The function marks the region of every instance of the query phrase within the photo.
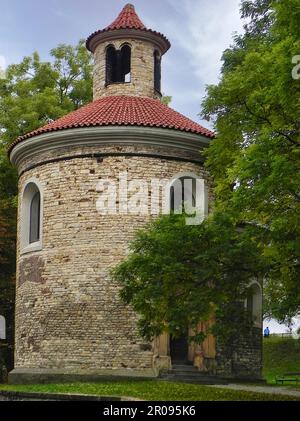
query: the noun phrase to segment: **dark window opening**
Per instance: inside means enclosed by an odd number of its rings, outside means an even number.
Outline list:
[[[156,49],[154,52],[154,86],[156,91],[161,92],[161,57],[158,51]]]
[[[29,243],[31,244],[36,242],[40,240],[40,194],[38,191],[33,197],[30,206],[30,220],[29,239]]]
[[[121,74],[120,76],[121,82],[127,82],[125,83],[131,82],[131,50],[130,46],[126,45],[124,45],[121,50],[120,53],[121,57],[120,64],[121,70]]]
[[[117,77],[116,71],[117,69],[117,53],[114,47],[112,46],[111,46],[107,48],[106,55],[106,83],[108,84],[116,81]]]
[[[196,206],[195,189],[196,191],[196,179],[183,177],[176,180],[170,188],[170,208],[171,212],[182,211],[186,203],[194,207]],[[185,180],[188,180],[186,184]]]
[[[108,46],[106,53],[106,84],[117,83],[127,83],[131,82],[131,47],[128,45],[124,45],[120,50],[116,50],[113,46]]]

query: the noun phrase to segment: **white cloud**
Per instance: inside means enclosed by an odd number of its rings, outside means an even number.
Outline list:
[[[173,96],[171,106],[194,120],[199,121],[200,105],[205,94],[205,85],[217,83],[220,73],[222,52],[232,44],[234,32],[243,33],[243,23],[240,17],[240,0],[164,0],[167,5],[164,10],[168,8],[170,13],[158,15],[155,23],[145,19],[146,25],[152,27],[166,35],[171,42],[172,48],[168,54],[163,58],[163,77],[162,84],[164,93]],[[208,127],[208,122],[199,122]]]
[[[172,0],[168,0],[170,6],[176,9],[177,13],[182,16],[182,25],[173,25],[169,21],[168,28],[169,33],[183,49],[187,51],[190,58],[188,65],[193,71],[196,77],[206,84],[217,82],[221,64],[220,60],[224,50],[229,47],[232,42],[232,36],[234,32],[241,32],[243,24],[240,18],[240,0],[205,0],[182,0],[176,3]]]

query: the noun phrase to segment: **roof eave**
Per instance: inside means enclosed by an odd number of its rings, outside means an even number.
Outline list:
[[[160,50],[163,55],[170,49],[171,45],[168,39],[162,34],[158,32],[147,29],[125,28],[119,28],[121,29],[107,30],[102,30],[95,32],[87,39],[86,44],[87,49],[93,53],[99,44],[110,41],[115,40],[122,38],[137,39],[155,44]]]

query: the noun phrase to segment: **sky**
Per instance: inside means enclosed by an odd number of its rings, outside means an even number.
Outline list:
[[[162,71],[162,92],[173,97],[171,107],[196,121],[200,122],[198,114],[201,110],[201,102],[205,92],[205,85],[218,82],[222,52],[231,44],[233,32],[242,32],[242,23],[239,16],[240,0],[131,0],[145,25],[166,35],[173,46],[164,57]],[[24,56],[29,55],[34,51],[38,51],[43,59],[49,59],[49,51],[60,43],[76,44],[80,38],[86,38],[94,31],[105,27],[113,21],[127,2],[123,0],[12,0],[8,1],[0,0],[0,67],[13,63],[19,63]]]
[[[166,35],[173,45],[163,59],[162,72],[162,90],[164,94],[172,96],[172,108],[208,127],[208,123],[200,120],[201,102],[204,96],[206,85],[217,83],[220,74],[221,58],[223,51],[231,45],[233,33],[242,33],[243,23],[239,16],[240,0],[131,0],[145,25]],[[60,43],[77,44],[79,39],[86,38],[94,31],[104,28],[113,21],[127,2],[123,0],[12,0],[6,1],[0,0],[0,69],[10,64],[20,62],[24,56],[29,55],[34,51],[38,51],[44,61],[49,59],[49,51]],[[270,326],[272,332],[285,332],[287,328],[279,325],[274,321],[264,323]],[[300,320],[295,324],[300,326]]]

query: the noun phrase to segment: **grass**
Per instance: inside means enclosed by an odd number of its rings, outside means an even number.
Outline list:
[[[95,383],[81,383],[59,384],[33,385],[0,385],[0,390],[27,392],[56,393],[71,393],[104,396],[128,396],[144,400],[155,401],[293,401],[300,400],[300,398],[289,396],[275,395],[223,389],[213,388],[206,386],[190,384],[168,382],[153,380],[142,381],[142,380],[114,380]]]
[[[0,390],[25,392],[56,393],[66,393],[83,394],[103,396],[125,396],[152,401],[156,400],[159,401],[277,401],[300,400],[300,398],[289,396],[266,394],[254,392],[222,389],[199,385],[181,383],[165,382],[154,380],[127,380],[116,380],[104,381],[96,383],[72,383],[28,385],[0,385]],[[286,372],[300,372],[300,342],[290,338],[271,337],[264,340],[264,376],[269,385],[274,385],[276,376],[281,375]]]
[[[264,362],[263,360],[264,365],[263,374],[268,384],[274,385],[275,383],[276,376],[280,376],[288,372],[300,372],[300,341],[290,338],[284,338],[271,336],[270,338],[264,340],[263,348]],[[295,383],[290,383],[290,385],[295,385]]]

